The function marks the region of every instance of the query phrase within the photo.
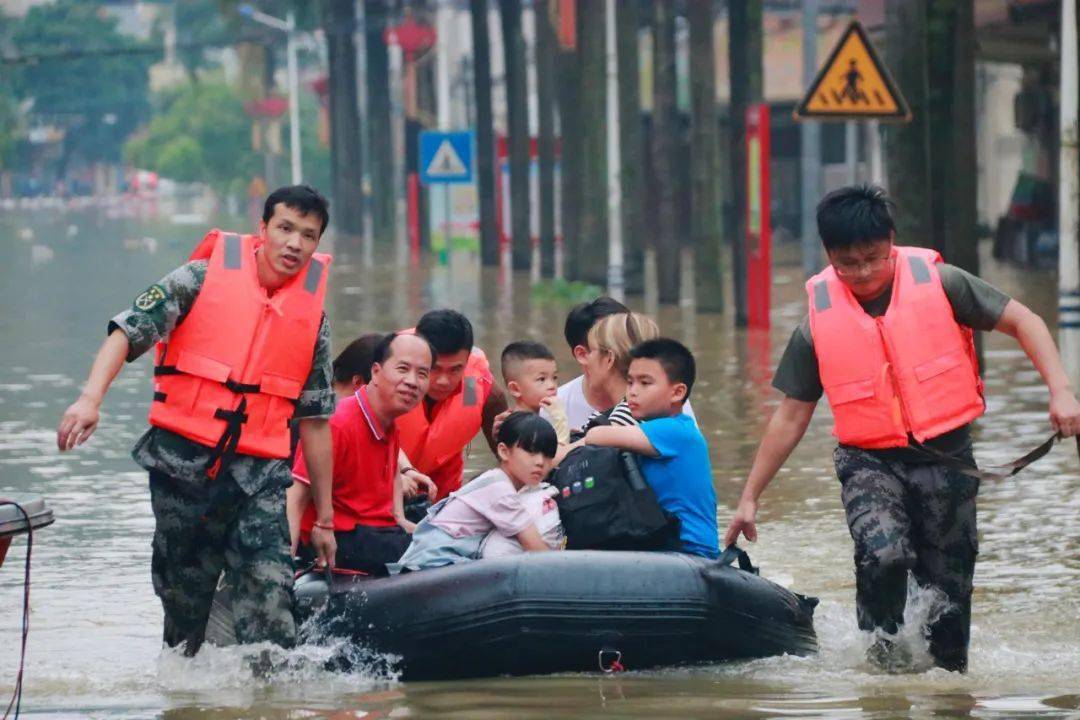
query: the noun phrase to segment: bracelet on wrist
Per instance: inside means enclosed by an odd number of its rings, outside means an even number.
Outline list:
[[[333,531],[335,527],[331,524],[325,524],[316,522],[313,523],[313,527],[326,530]]]
[[[399,473],[403,475],[404,475],[415,470],[415,468],[410,466],[406,466],[406,467],[399,469]]]

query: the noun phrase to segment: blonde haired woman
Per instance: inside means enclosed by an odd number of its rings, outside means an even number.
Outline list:
[[[648,316],[637,313],[618,313],[601,318],[588,332],[588,353],[584,365],[584,371],[590,387],[606,400],[604,409],[590,417],[586,428],[604,419],[611,424],[627,426],[636,424],[624,399],[627,388],[627,375],[630,363],[630,350],[640,342],[660,337],[658,325]]]

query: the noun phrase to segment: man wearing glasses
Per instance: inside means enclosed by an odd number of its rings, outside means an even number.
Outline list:
[[[874,633],[867,659],[888,671],[910,670],[910,653],[896,637],[903,620],[909,570],[920,586],[935,588],[947,597],[947,608],[929,624],[930,653],[938,666],[961,673],[967,669],[973,571],[977,550],[975,503],[979,480],[956,469],[962,465],[974,468],[969,424],[985,410],[972,330],[998,330],[1016,338],[1050,389],[1049,422],[1066,438],[1080,432],[1080,408],[1046,324],[1028,308],[977,277],[943,262],[935,250],[894,245],[895,227],[884,191],[874,186],[842,188],[826,196],[817,208],[817,226],[831,264],[807,282],[809,313],[794,332],[774,376],[773,385],[785,395],[766,430],[735,514],[723,539],[726,547],[742,534],[753,542],[758,498],[801,439],[822,394],[828,396],[839,442],[834,458],[848,524],[855,548],[856,600],[859,629]]]

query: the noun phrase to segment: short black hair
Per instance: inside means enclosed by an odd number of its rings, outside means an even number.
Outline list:
[[[379,342],[374,347],[372,354],[372,362],[382,365],[392,354],[392,344],[394,340],[403,335],[411,333],[393,332],[381,336]],[[431,355],[432,364],[434,364],[436,353],[435,349],[429,340],[422,335],[416,334],[414,335],[427,344]]]
[[[329,201],[316,189],[306,184],[281,187],[273,191],[265,200],[262,219],[264,223],[268,223],[273,216],[277,204],[283,204],[305,216],[313,213],[321,218],[320,236],[324,232],[329,222]]]
[[[564,328],[564,336],[571,350],[579,345],[586,346],[589,331],[598,320],[609,315],[630,312],[629,308],[620,302],[608,296],[600,296],[592,301],[579,304],[573,307],[567,316]]]
[[[881,187],[869,183],[837,189],[827,194],[817,206],[816,217],[818,233],[826,250],[837,250],[864,243],[888,238],[897,230],[889,209],[896,207]]]
[[[514,365],[529,360],[546,360],[555,361],[555,357],[548,347],[542,343],[529,340],[511,342],[503,350],[501,356],[501,368],[504,380],[509,382],[508,373],[512,374]]]
[[[502,443],[510,447],[519,447],[527,452],[534,453],[539,452],[549,458],[555,458],[558,442],[555,430],[549,422],[538,415],[530,412],[517,411],[512,413],[503,421],[497,436],[497,442]]]
[[[332,363],[333,371],[333,379],[335,383],[350,383],[355,375],[361,376],[365,384],[369,383],[371,379],[371,367],[374,362],[375,352],[384,340],[385,335],[381,333],[370,333],[362,336],[354,340],[339,353]]]
[[[469,320],[460,312],[450,309],[437,309],[424,314],[416,324],[416,333],[427,339],[435,349],[438,355],[452,354],[464,350],[472,350],[474,342],[473,329]]]
[[[686,346],[674,339],[661,337],[645,341],[632,348],[630,352],[630,359],[652,359],[658,361],[671,383],[684,383],[687,389],[684,401],[689,399],[696,376],[696,364],[692,353]]]

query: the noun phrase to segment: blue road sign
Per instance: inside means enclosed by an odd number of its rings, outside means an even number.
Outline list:
[[[470,131],[426,131],[419,132],[419,168],[420,182],[425,185],[443,183],[473,183],[473,159],[474,133]]]

